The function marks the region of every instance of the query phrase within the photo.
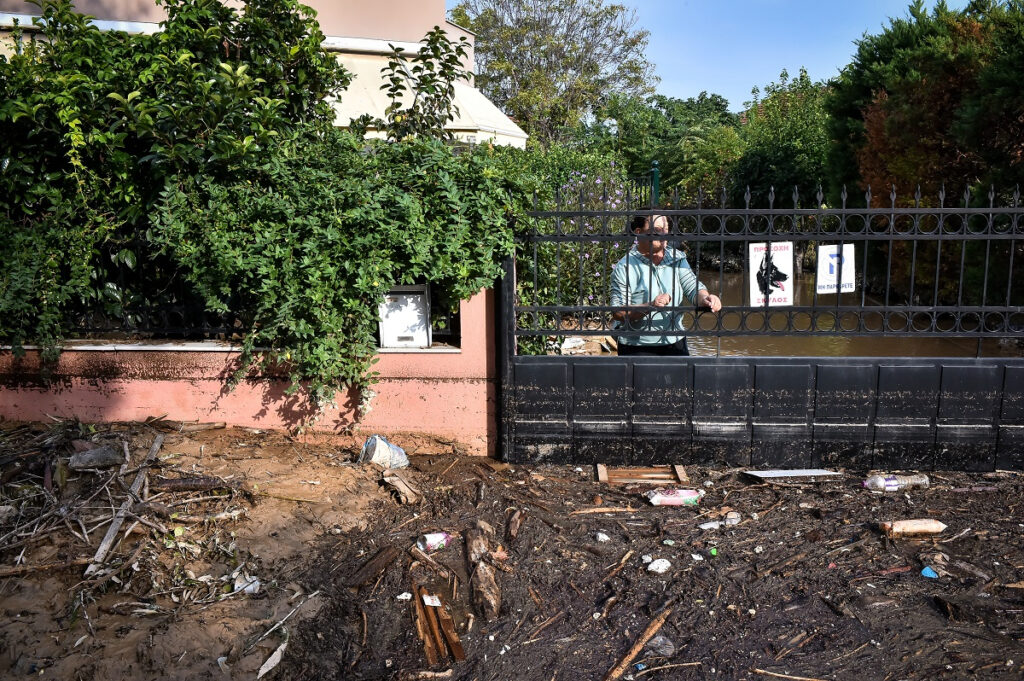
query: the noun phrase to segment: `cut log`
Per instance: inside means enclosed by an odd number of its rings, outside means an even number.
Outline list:
[[[472,577],[470,582],[473,596],[473,602],[487,621],[491,621],[497,617],[500,610],[501,600],[501,593],[496,580],[494,568],[485,559],[489,552],[486,539],[482,530],[478,528],[473,528],[465,531],[466,555],[469,571]]]
[[[383,548],[359,568],[349,581],[349,586],[355,587],[362,586],[373,580],[397,558],[400,552],[396,547],[390,545]]]

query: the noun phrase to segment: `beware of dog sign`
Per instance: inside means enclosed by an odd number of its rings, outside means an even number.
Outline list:
[[[763,243],[749,243],[749,273],[751,306],[785,306],[794,304],[793,247],[793,242],[774,242],[769,244]]]
[[[841,292],[851,292],[855,290],[855,252],[853,244],[844,244],[841,259],[838,245],[819,245],[817,251],[817,264],[816,293],[821,294],[834,294],[838,290],[840,273],[842,278],[841,285]]]

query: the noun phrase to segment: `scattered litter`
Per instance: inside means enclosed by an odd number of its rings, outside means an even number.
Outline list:
[[[560,347],[560,351],[562,355],[572,354],[576,354],[583,351],[585,349],[586,341],[580,337],[567,337],[562,343]]]
[[[417,547],[421,550],[427,552],[432,552],[438,550],[447,546],[451,538],[450,534],[446,532],[435,532],[421,535],[417,542]]]
[[[745,471],[745,474],[763,481],[776,481],[799,478],[803,481],[810,482],[821,480],[834,479],[839,478],[843,475],[839,472],[822,469],[770,469],[768,470],[755,470]]]
[[[382,481],[385,485],[396,493],[402,504],[417,504],[421,498],[420,492],[415,488],[396,471],[392,469],[388,469],[383,472]]]
[[[670,539],[664,539],[662,543],[667,546],[673,546],[677,543],[674,540]]]
[[[695,554],[691,554],[691,558],[696,562],[700,562],[704,561],[704,557],[702,555],[694,553]]]
[[[648,571],[658,574],[662,574],[671,568],[671,563],[666,559],[658,559],[650,562],[647,567]]]
[[[926,489],[930,486],[930,481],[928,476],[924,474],[915,474],[913,475],[876,475],[869,477],[862,482],[862,487],[874,491],[887,492],[891,492],[917,488],[922,489]]]
[[[688,505],[697,505],[706,493],[702,490],[658,488],[645,493],[645,495],[652,505],[658,506],[663,505],[669,506]]]
[[[738,511],[729,511],[726,515],[724,521],[724,525],[735,525],[739,524],[742,516]]]
[[[596,532],[595,537],[596,541],[603,543],[611,541],[611,537],[607,534],[603,532]]]
[[[676,651],[675,644],[665,635],[659,634],[650,640],[645,647],[645,649],[658,656],[667,658],[673,656]]]
[[[287,647],[288,642],[287,637],[264,663],[258,671],[256,679],[260,679],[274,669],[281,661],[284,653]]]
[[[764,550],[763,546],[759,545],[754,548],[754,553],[757,554],[761,554]]]
[[[921,572],[922,576],[932,579],[937,579],[939,576],[933,568],[926,566]]]
[[[711,530],[720,529],[723,525],[723,521],[708,521],[697,526],[703,530]]]
[[[234,577],[234,588],[235,592],[241,591],[250,595],[258,593],[261,585],[259,579],[250,576],[243,572],[237,572]]]
[[[412,594],[409,592],[403,592],[396,597],[397,600],[402,601],[410,601],[412,598]]]
[[[408,457],[403,449],[391,443],[381,435],[373,435],[365,441],[357,461],[359,463],[373,462],[385,469],[398,469],[407,467],[409,463]]]
[[[441,602],[438,596],[424,593],[422,597],[424,605],[435,607],[441,607]]]
[[[646,564],[647,564],[653,561],[653,556],[649,554],[644,554],[642,557],[642,562]]]
[[[222,656],[217,658],[217,663],[222,673],[226,674],[230,674],[230,668],[227,663],[228,657],[226,656]]]
[[[932,519],[914,519],[889,522],[883,522],[879,523],[879,528],[883,531],[891,538],[938,534],[945,530],[947,526],[939,521]]]

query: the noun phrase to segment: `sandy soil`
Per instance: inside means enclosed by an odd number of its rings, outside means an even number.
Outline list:
[[[82,443],[129,441],[136,468],[159,431],[165,431],[159,466],[148,473],[148,500],[200,518],[219,512],[246,511],[240,519],[197,522],[147,515],[116,546],[99,577],[84,579],[81,563],[0,578],[0,676],[69,679],[252,679],[285,640],[283,659],[264,679],[386,679],[399,678],[502,679],[602,679],[656,617],[671,609],[658,633],[673,644],[641,650],[622,679],[926,679],[1020,679],[1024,674],[1024,524],[1020,520],[1024,481],[1017,473],[936,474],[931,489],[881,495],[858,488],[863,471],[850,471],[836,482],[761,484],[734,470],[688,467],[693,486],[708,493],[696,508],[647,506],[639,487],[599,485],[589,469],[515,467],[453,455],[450,444],[407,438],[413,465],[401,474],[424,495],[421,504],[403,505],[380,484],[381,468],[353,463],[358,445],[350,440],[298,440],[276,433],[231,429],[182,434],[159,425],[0,424],[0,504],[16,508],[17,516],[0,517],[0,569],[68,563],[93,556],[113,509],[124,499],[134,472],[63,472],[58,462]],[[415,626],[415,607],[398,597],[420,584],[444,598],[468,659],[428,665]],[[494,531],[487,538],[503,601],[491,622],[473,604],[463,534],[482,520]],[[949,526],[939,536],[922,539],[888,539],[877,530],[877,521],[932,516]],[[446,530],[453,539],[432,557],[456,578],[443,578],[406,552],[419,534]],[[227,489],[215,491],[161,491],[162,480],[220,479]],[[396,555],[362,586],[352,583],[361,567],[386,546]],[[741,513],[740,524],[707,531],[698,526],[731,510]],[[648,572],[644,556],[671,562],[664,575]],[[235,587],[246,576],[260,580],[255,594]],[[516,510],[525,521],[514,539],[508,529]],[[633,507],[634,511],[579,514],[579,510]],[[936,580],[920,574],[932,566]]]

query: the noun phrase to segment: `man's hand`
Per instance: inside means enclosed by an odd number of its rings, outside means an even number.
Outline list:
[[[662,293],[652,300],[650,304],[653,307],[664,307],[670,305],[672,300],[670,295],[666,293]]]
[[[707,308],[716,313],[720,311],[722,307],[721,300],[716,296],[709,293],[706,289],[701,289],[697,294],[697,307]]]

